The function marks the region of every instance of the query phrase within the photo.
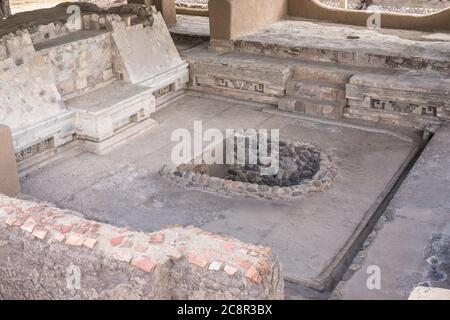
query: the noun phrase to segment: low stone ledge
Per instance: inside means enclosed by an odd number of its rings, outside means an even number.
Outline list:
[[[281,265],[271,249],[244,243],[237,240],[216,235],[194,227],[173,226],[155,233],[147,233],[87,220],[73,212],[58,209],[47,204],[20,200],[0,194],[0,293],[3,297],[15,299],[283,299],[283,279],[281,273]],[[78,271],[80,276],[79,288],[75,277]]]

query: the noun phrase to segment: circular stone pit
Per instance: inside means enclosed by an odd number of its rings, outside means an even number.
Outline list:
[[[332,185],[338,173],[338,169],[334,166],[330,158],[319,149],[309,143],[280,141],[279,146],[279,172],[275,175],[261,175],[261,169],[268,167],[260,163],[252,165],[202,164],[184,164],[172,169],[164,165],[159,174],[168,176],[179,184],[188,187],[193,187],[232,195],[263,198],[273,200],[279,199],[293,201],[298,201],[309,195],[329,189]]]

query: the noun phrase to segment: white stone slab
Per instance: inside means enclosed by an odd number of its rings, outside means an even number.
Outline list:
[[[76,113],[76,130],[77,134],[81,139],[99,142],[109,138],[116,134],[117,131],[126,126],[138,123],[150,117],[151,113],[155,111],[155,99],[150,88],[120,81],[116,81],[109,85],[80,96],[70,99],[66,101],[67,106]]]
[[[112,22],[113,30],[112,35],[117,57],[120,59],[120,65],[123,73],[122,78],[134,84],[141,84],[152,88],[155,93],[170,86],[170,92],[175,92],[184,89],[189,79],[189,75],[188,64],[182,60],[160,13],[154,15],[154,24],[150,27],[143,27],[140,25],[127,26],[124,22]]]

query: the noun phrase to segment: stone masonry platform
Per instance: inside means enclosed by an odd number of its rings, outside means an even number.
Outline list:
[[[181,16],[179,25],[171,31],[182,56],[190,65],[190,76],[189,89],[202,92],[277,105],[280,110],[314,117],[333,119],[351,118],[432,131],[450,116],[448,97],[450,39],[446,34],[389,29],[374,29],[295,19],[284,19],[253,32],[228,40],[215,40],[195,46],[198,42],[192,40],[200,34],[207,32],[208,18]],[[194,38],[187,42],[188,35]]]
[[[415,31],[381,29],[377,30],[361,27],[340,25],[321,22],[287,19],[272,24],[255,32],[233,39],[234,47],[241,51],[254,53],[258,52],[272,55],[301,58],[309,57],[316,60],[349,64],[369,65],[380,66],[390,60],[394,63],[402,64],[407,67],[409,60],[417,60],[428,63],[430,67],[434,65],[436,69],[441,68],[448,70],[450,54],[450,38],[445,34],[419,32]]]
[[[231,100],[186,95],[153,114],[153,118],[161,124],[149,133],[145,133],[105,155],[88,153],[76,148],[67,151],[56,160],[21,178],[22,192],[37,198],[55,203],[60,207],[83,212],[86,218],[106,222],[118,226],[129,226],[151,232],[163,229],[168,225],[179,224],[183,226],[194,225],[211,232],[234,237],[246,242],[272,247],[280,258],[286,278],[307,287],[322,290],[329,288],[339,276],[341,268],[364,236],[365,227],[375,215],[378,207],[406,165],[415,154],[421,137],[414,130],[403,130],[399,136],[394,131],[346,127],[314,122],[262,112],[268,105],[254,105]],[[311,143],[325,152],[339,169],[339,174],[333,187],[326,191],[314,194],[298,204],[245,198],[234,198],[193,188],[186,189],[159,175],[160,168],[171,162],[171,150],[175,143],[170,141],[172,130],[180,128],[193,129],[193,121],[202,120],[204,128],[281,128],[280,136],[291,140]]]
[[[150,117],[156,108],[155,98],[151,88],[118,81],[117,81],[81,96],[75,97],[67,100],[66,104],[70,110],[73,110],[77,114],[76,125],[76,134],[82,141],[83,147],[93,152],[99,153],[106,152],[117,144],[125,141],[137,133],[142,133],[143,129],[149,129],[158,123]]]
[[[411,61],[405,61],[402,57],[417,62],[423,60],[435,65],[437,69],[448,70],[448,62],[450,55],[450,37],[444,33],[435,33],[416,31],[389,29],[370,29],[365,27],[351,26],[308,20],[289,18],[277,22],[253,32],[238,37],[229,41],[217,42],[212,42],[212,46],[233,48],[242,52],[259,53],[280,57],[286,57],[336,63],[380,66],[383,62],[384,58],[388,58],[392,64],[398,64],[408,68]],[[206,17],[178,15],[178,25],[170,30],[175,35],[181,34],[195,36],[201,35],[205,36],[209,34],[209,19]]]

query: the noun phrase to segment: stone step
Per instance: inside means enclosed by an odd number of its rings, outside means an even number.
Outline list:
[[[336,66],[323,63],[315,63],[315,64],[306,62],[300,63],[299,61],[294,67],[294,72],[293,79],[298,81],[299,80],[304,80],[325,82],[337,84],[347,84],[349,80],[355,73],[365,71],[364,69],[343,67],[344,66]]]
[[[111,147],[149,127],[153,127],[156,122],[150,118],[151,114],[155,111],[155,98],[153,94],[153,89],[144,86],[132,84],[121,81],[115,81],[109,85],[77,97],[72,98],[66,101],[67,107],[76,113],[76,135],[83,143],[87,150],[98,153],[103,153],[111,149]],[[136,131],[135,127],[140,128]]]
[[[342,117],[344,109],[346,105],[345,101],[334,101],[315,99],[311,99],[300,97],[287,96],[280,99],[278,105],[279,110],[319,117],[331,119],[339,119]]]
[[[223,53],[208,51],[206,47],[200,46],[193,49],[187,50],[182,53],[184,57],[190,64],[190,89],[229,97],[278,105],[281,110],[304,113],[310,115],[321,117],[337,119],[341,117],[346,103],[345,86],[353,74],[360,72],[366,72],[373,68],[363,68],[331,65],[327,63],[313,63],[284,58],[276,58],[253,54],[239,52]]]
[[[109,83],[114,79],[111,34],[110,32],[99,30],[79,30],[63,36],[44,41],[39,42],[34,45],[35,50],[42,56],[44,60],[53,70],[56,86],[62,97],[66,99],[74,97],[95,89]]]
[[[346,117],[361,118],[368,120],[386,122],[423,129],[428,124],[445,120],[450,120],[450,79],[440,74],[416,72],[399,72],[392,75],[359,74],[352,77],[346,88],[346,95],[349,107]]]
[[[204,45],[196,48],[182,52],[183,56],[190,65],[190,89],[200,91],[237,98],[267,103],[277,104],[279,98],[285,95],[287,83],[293,73],[293,64],[286,60],[250,54],[236,53],[221,53],[209,51]]]
[[[286,95],[302,99],[302,98],[322,100],[329,101],[338,101],[345,102],[346,96],[345,88],[345,84],[339,84],[317,81],[302,81],[290,80],[287,86]]]

